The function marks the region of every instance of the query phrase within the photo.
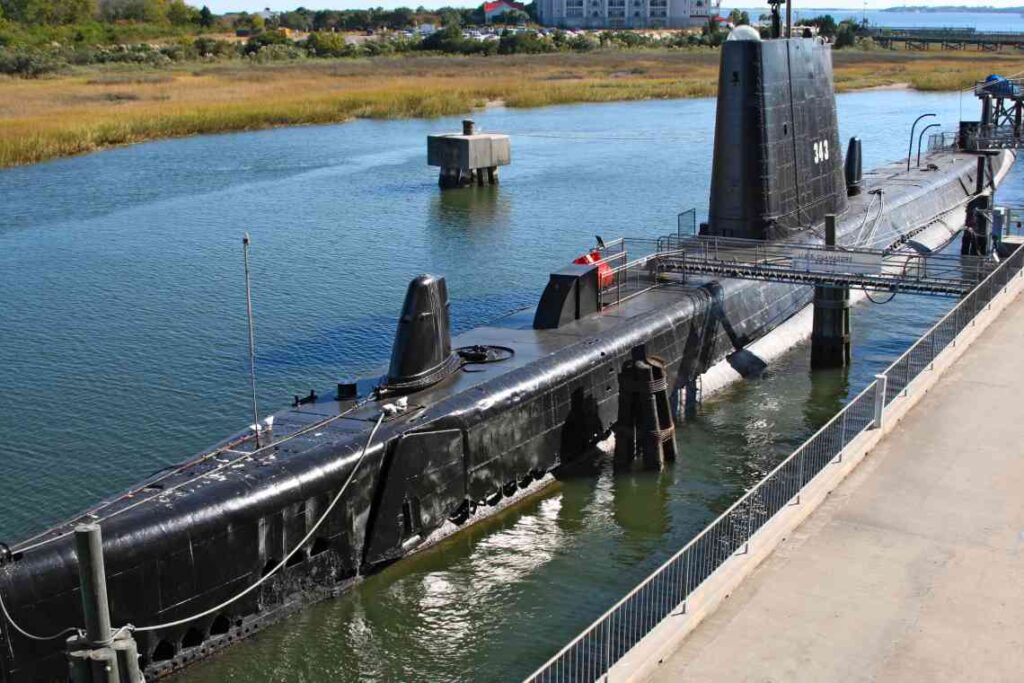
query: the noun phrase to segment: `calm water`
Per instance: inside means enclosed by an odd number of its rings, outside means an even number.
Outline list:
[[[873,10],[829,9],[793,8],[794,22],[826,14],[833,16],[837,21],[852,19],[859,21],[866,18],[871,26],[882,27],[913,28],[974,28],[980,32],[1024,32],[1024,16],[1019,13],[953,12],[897,11],[893,12]],[[751,9],[744,7],[754,19],[768,11],[765,6]],[[728,9],[721,13],[727,15]]]
[[[16,538],[190,454],[247,423],[246,337],[240,251],[242,232],[252,232],[260,399],[265,410],[286,404],[292,395],[384,364],[406,282],[422,270],[447,275],[455,326],[463,330],[536,300],[547,274],[601,235],[654,235],[672,229],[677,211],[706,205],[714,102],[694,100],[560,107],[529,111],[492,110],[476,117],[484,129],[513,133],[513,159],[500,187],[441,194],[424,162],[426,133],[458,129],[457,120],[365,122],[153,143],[0,173],[0,431],[4,476],[0,481],[0,541]],[[732,387],[679,432],[681,460],[665,473],[613,477],[607,469],[560,484],[548,494],[373,577],[343,598],[314,607],[188,673],[194,681],[514,680],[527,674],[655,567],[831,415],[846,397],[900,352],[949,302],[898,296],[891,304],[856,309],[853,370],[810,375],[806,347],[792,352],[760,379]],[[867,166],[901,155],[913,116],[932,110],[951,128],[961,112],[956,95],[874,92],[839,97],[843,136],[862,135]]]

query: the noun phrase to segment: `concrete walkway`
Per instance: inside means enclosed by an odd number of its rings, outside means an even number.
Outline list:
[[[808,519],[713,613],[661,664],[653,681],[809,681],[1024,681],[1024,296],[1017,297],[927,395]]]

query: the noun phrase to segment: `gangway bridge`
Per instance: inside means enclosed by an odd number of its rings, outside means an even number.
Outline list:
[[[731,278],[814,286],[811,366],[816,367],[843,367],[850,362],[851,329],[849,311],[851,289],[887,293],[963,297],[988,276],[999,263],[992,256],[921,253],[904,250],[859,248],[836,246],[834,216],[826,221],[826,243],[784,242],[715,236],[674,234],[655,239],[622,238],[606,243],[599,239],[596,250],[606,266],[597,297],[603,310],[657,287],[696,284],[705,279]]]
[[[879,249],[836,247],[819,244],[763,241],[750,239],[713,236],[671,237],[654,240],[622,238],[597,248],[611,267],[613,277],[601,293],[603,306],[613,305],[650,288],[672,282],[687,283],[689,276],[744,279],[828,287],[857,288],[881,292],[957,296],[963,296],[988,275],[997,263],[983,256],[916,253]]]
[[[874,249],[830,247],[818,244],[799,244],[767,242],[737,238],[707,237],[700,236],[686,240],[680,248],[659,256],[658,265],[664,272],[675,272],[690,275],[724,277],[820,286],[849,287],[899,293],[963,296],[990,272],[994,264],[982,257],[938,254],[911,254]]]

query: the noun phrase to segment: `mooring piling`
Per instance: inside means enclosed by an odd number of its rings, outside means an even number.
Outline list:
[[[670,406],[665,365],[662,360],[648,355],[641,349],[635,349],[631,360],[625,363],[619,377],[619,404],[615,432],[616,436],[615,461],[617,466],[628,466],[639,453],[646,469],[659,469],[677,456],[674,438],[675,429]]]
[[[101,530],[98,524],[84,524],[75,528],[74,535],[79,568],[79,579],[85,628],[85,636],[72,636],[67,642],[67,653],[70,671],[70,678],[73,683],[142,683],[144,679],[139,666],[138,649],[132,636],[125,629],[119,629],[115,634],[112,630],[106,582]]]
[[[850,361],[850,295],[848,286],[816,285],[814,291],[812,334],[811,367],[816,368],[846,367]],[[836,216],[828,213],[825,217],[825,247],[836,248]]]

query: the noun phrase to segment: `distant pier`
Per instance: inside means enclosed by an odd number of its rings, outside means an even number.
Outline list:
[[[980,51],[1000,51],[1004,49],[1017,49],[1024,50],[1024,33],[1004,32],[979,32],[972,28],[951,28],[868,28],[864,35],[871,38],[882,47],[892,49],[901,46],[908,50],[926,51],[935,45],[938,49],[957,50],[976,49]]]

